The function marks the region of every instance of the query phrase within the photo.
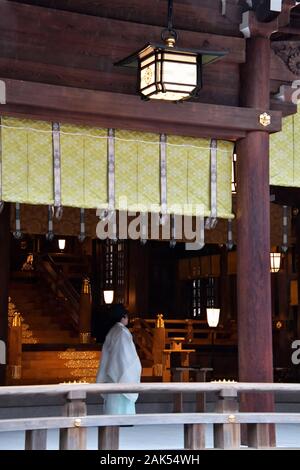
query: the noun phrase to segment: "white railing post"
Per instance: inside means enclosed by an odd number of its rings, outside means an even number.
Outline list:
[[[81,427],[81,421],[80,417],[86,416],[87,412],[86,401],[86,392],[79,390],[69,391],[66,398],[66,402],[64,406],[64,416],[74,417],[74,428],[60,429],[60,439],[59,446],[60,450],[86,450],[86,436],[87,432],[86,428]]]
[[[269,424],[262,424],[259,423],[255,424],[248,424],[247,427],[247,437],[248,447],[251,448],[257,448],[255,449],[264,448],[270,448],[270,431],[271,425]]]
[[[228,424],[214,424],[214,447],[224,449],[236,449],[240,447],[240,425],[236,423],[236,418],[235,413],[237,413],[239,409],[237,395],[237,391],[230,389],[224,389],[220,391],[218,401],[216,405],[216,412],[219,413],[229,414],[228,419]]]
[[[119,426],[106,426],[104,427],[99,427],[98,430],[98,449],[101,450],[119,450]]]
[[[25,435],[25,450],[46,450],[47,448],[47,429],[39,429],[37,430],[26,430]]]

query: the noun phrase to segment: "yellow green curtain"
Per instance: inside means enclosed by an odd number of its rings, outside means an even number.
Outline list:
[[[98,129],[85,126],[78,126],[63,124],[60,128],[61,168],[61,183],[62,205],[65,206],[85,208],[101,208],[106,206],[107,202],[107,129]]]
[[[52,127],[51,123],[3,117],[1,131],[2,154],[2,200],[6,201],[33,204],[53,204],[53,160]],[[87,208],[106,208],[108,204],[107,156],[108,152],[107,129],[100,129],[84,126],[61,124],[60,129],[61,182],[61,202],[63,206]],[[143,205],[146,211],[160,212],[160,139],[159,134],[116,130],[114,141],[115,167],[115,209],[122,209],[125,197],[129,211],[139,211]],[[185,205],[203,205],[203,215],[210,216],[210,140],[175,136],[167,136],[166,154],[167,158],[167,206],[169,212],[173,212],[172,207],[176,207],[176,213],[186,213]],[[231,166],[233,147],[232,142],[218,141],[217,166],[217,213],[219,218],[231,218]]]
[[[196,205],[202,205],[203,209],[203,216],[210,217],[210,140],[197,138],[174,136],[168,136],[167,143],[167,202],[169,207],[186,204],[187,206],[192,205],[192,214],[195,214]],[[233,146],[232,142],[218,141],[217,146],[217,213],[219,218],[232,218],[231,207],[232,202],[231,187],[232,157],[233,153]]]
[[[2,199],[5,201],[36,204],[53,204],[53,176],[52,137],[51,133],[52,127],[51,123],[11,118],[4,117],[0,119],[2,124],[1,133],[2,173]]]
[[[126,198],[128,207],[132,211],[139,211],[142,204],[147,208],[150,205],[159,207],[160,202],[159,169],[159,135],[155,134],[130,131],[125,131],[117,130],[115,133],[115,192],[116,209],[120,209],[122,199]]]
[[[292,116],[286,117],[283,121],[282,131],[271,135],[270,144],[270,184],[274,185],[290,187],[300,187],[300,154],[299,150],[300,138],[300,112]]]

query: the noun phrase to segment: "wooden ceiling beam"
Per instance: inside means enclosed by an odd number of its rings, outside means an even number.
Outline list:
[[[89,0],[16,0],[17,3],[23,3],[83,14],[103,17],[139,23],[150,24],[162,27],[166,27],[167,15],[167,0]],[[227,0],[226,5],[226,15],[222,15],[222,11],[220,5],[220,0],[201,0],[201,6],[198,0],[176,0],[174,3],[174,24],[175,28],[234,36],[240,37],[239,25],[242,17],[242,8],[236,0]]]
[[[137,80],[135,71],[126,69],[121,67],[115,67],[115,71],[104,70],[90,70],[79,68],[71,68],[66,65],[44,64],[40,62],[34,62],[27,60],[12,59],[0,56],[0,76],[7,78],[65,86],[96,90],[107,91],[137,95]],[[238,65],[232,64],[224,64],[221,69],[217,63],[203,69],[203,86],[196,100],[205,103],[216,103],[228,106],[238,106],[239,86],[239,70]]]
[[[203,137],[230,138],[234,139],[243,137],[248,130],[265,130],[259,122],[259,115],[266,110],[262,109],[241,108],[188,102],[176,104],[170,103],[145,102],[137,96],[65,87],[29,82],[4,79],[6,86],[6,96],[7,104],[1,106],[2,115],[30,115],[36,118],[51,120],[55,119],[74,122],[89,123],[104,127],[110,127],[153,132]],[[271,133],[281,130],[281,112],[271,111],[271,125],[267,128]]]
[[[68,54],[70,60],[69,67],[77,67],[77,61],[85,59],[86,68],[94,68],[99,57],[106,58],[109,63],[113,63],[136,51],[149,41],[160,42],[161,27],[100,17],[90,16],[75,13],[15,3],[5,0],[0,1],[0,31],[1,53],[2,57],[10,44],[9,56],[17,58],[18,53],[25,57],[26,51],[29,51],[31,60],[35,60],[31,54],[43,54],[46,62],[48,55],[50,61],[62,54]],[[179,39],[178,46],[198,49],[203,48],[210,50],[228,51],[227,55],[221,61],[225,62],[243,63],[245,59],[245,39],[183,30],[178,29]]]
[[[300,188],[292,187],[271,186],[270,189],[270,194],[274,196],[274,203],[282,205],[287,205],[292,207],[296,207],[300,208]]]

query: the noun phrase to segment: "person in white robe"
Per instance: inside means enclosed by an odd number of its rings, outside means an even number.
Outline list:
[[[107,334],[103,345],[101,358],[96,380],[97,383],[139,383],[141,375],[141,364],[130,332],[127,327],[128,321],[128,315],[126,310],[121,304],[112,306],[111,316],[113,317],[114,324]],[[103,408],[104,414],[135,414],[135,403],[138,397],[138,393],[126,393],[124,394],[107,394],[103,395],[104,401],[104,406]]]

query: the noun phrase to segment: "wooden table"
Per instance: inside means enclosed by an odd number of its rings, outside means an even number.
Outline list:
[[[189,354],[196,351],[193,349],[164,349],[163,352],[162,362],[163,368],[163,382],[171,382],[171,366],[185,367],[189,367]],[[188,380],[182,380],[183,381],[189,381]],[[172,354],[172,359],[171,357]],[[177,359],[176,357],[177,354]],[[186,379],[186,375],[185,378]]]

